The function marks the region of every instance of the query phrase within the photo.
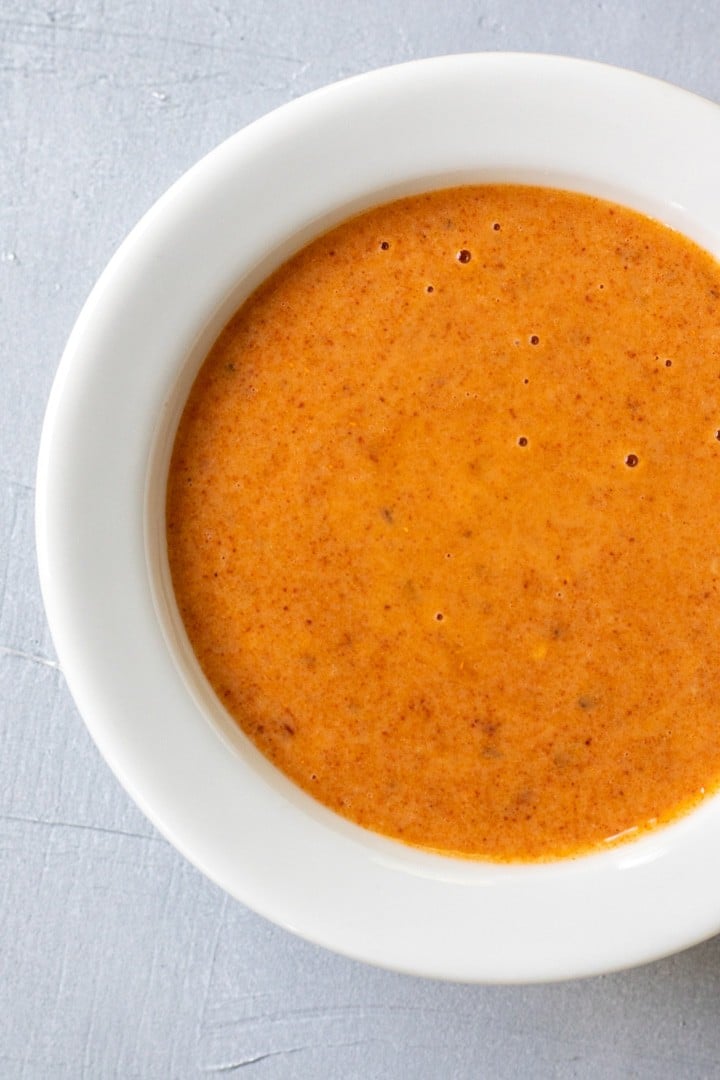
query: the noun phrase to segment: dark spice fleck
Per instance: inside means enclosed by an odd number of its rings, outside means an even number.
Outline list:
[[[638,465],[639,459],[637,455],[631,453],[627,455],[625,459],[625,463],[627,466],[632,468]]]
[[[471,252],[467,249],[461,249],[457,255],[457,259],[460,263],[465,264],[469,262],[472,257]]]
[[[523,436],[522,436],[518,438],[517,442],[520,447],[524,447],[528,445],[528,441],[527,437]]]
[[[534,334],[529,339],[531,344],[534,345],[538,345],[540,341],[539,336]]]

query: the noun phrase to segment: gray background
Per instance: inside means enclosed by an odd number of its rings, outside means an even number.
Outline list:
[[[639,69],[720,101],[720,7],[716,1],[586,0],[487,2],[428,0],[254,0],[0,0],[0,365],[0,706],[0,1078],[202,1077],[241,1074],[257,1080],[288,1078],[720,1077],[720,939],[633,972],[547,987],[466,987],[395,975],[337,958],[272,926],[209,884],[155,833],[100,760],[68,695],[46,626],[36,578],[33,532],[35,461],[43,411],[59,356],[82,302],[112,252],[137,219],[176,177],[223,138],[275,106],[320,85],[376,66],[446,52],[504,49],[569,53]]]

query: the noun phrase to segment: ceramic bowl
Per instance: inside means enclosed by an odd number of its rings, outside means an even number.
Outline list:
[[[224,322],[261,280],[309,239],[356,211],[399,195],[464,182],[527,182],[583,191],[637,208],[678,228],[716,254],[720,249],[720,108],[666,84],[608,66],[548,56],[484,54],[437,58],[373,72],[299,98],[237,134],[194,167],[155,205],[118,250],[86,303],[63,356],[47,410],[38,469],[37,539],[43,595],[60,663],[81,714],[107,762],[148,817],[183,854],[226,891],[285,928],[340,953],[404,972],[464,981],[503,982],[552,980],[603,972],[647,961],[699,941],[720,930],[720,799],[714,798],[671,826],[601,853],[542,865],[498,865],[427,854],[365,831],[323,808],[277,773],[227,718],[200,674],[175,610],[164,544],[164,483],[175,428],[194,374]]]

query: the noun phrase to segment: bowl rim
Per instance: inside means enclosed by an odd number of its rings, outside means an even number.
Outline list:
[[[295,249],[349,213],[400,194],[473,179],[545,183],[612,198],[664,220],[718,255],[720,248],[719,163],[709,149],[720,134],[720,107],[667,83],[595,62],[531,53],[477,53],[418,60],[352,77],[288,103],[233,135],[186,173],[147,213],[114,255],[85,304],[63,354],[48,402],[37,465],[36,540],[42,593],[61,668],[84,721],[111,769],[158,830],[209,878],[256,911],[304,938],[351,957],[407,973],[470,982],[537,982],[596,974],[649,961],[700,941],[720,931],[720,876],[706,856],[720,837],[720,798],[712,798],[681,820],[618,848],[557,863],[506,866],[460,860],[405,847],[337,818],[288,782],[227,722],[198,671],[177,618],[163,560],[163,493],[171,436],[193,375],[218,331],[244,296]]]

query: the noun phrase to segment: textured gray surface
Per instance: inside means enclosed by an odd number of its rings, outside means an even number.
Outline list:
[[[716,1],[575,0],[474,3],[470,0],[322,0],[314,2],[231,0],[0,0],[0,351],[2,403],[0,441],[0,1076],[12,1078],[194,1077],[239,1072],[263,1080],[302,1077],[384,1078],[647,1077],[720,1077],[720,939],[637,971],[550,987],[487,988],[446,985],[385,973],[327,954],[264,922],[209,884],[163,841],[127,798],[99,758],[69,698],[45,623],[34,564],[33,509],[35,459],[44,406],[63,343],[95,278],[125,233],[169,183],[221,139],[276,105],[326,82],[387,63],[447,52],[505,49],[559,52],[617,63],[668,79],[720,101],[720,7]]]

